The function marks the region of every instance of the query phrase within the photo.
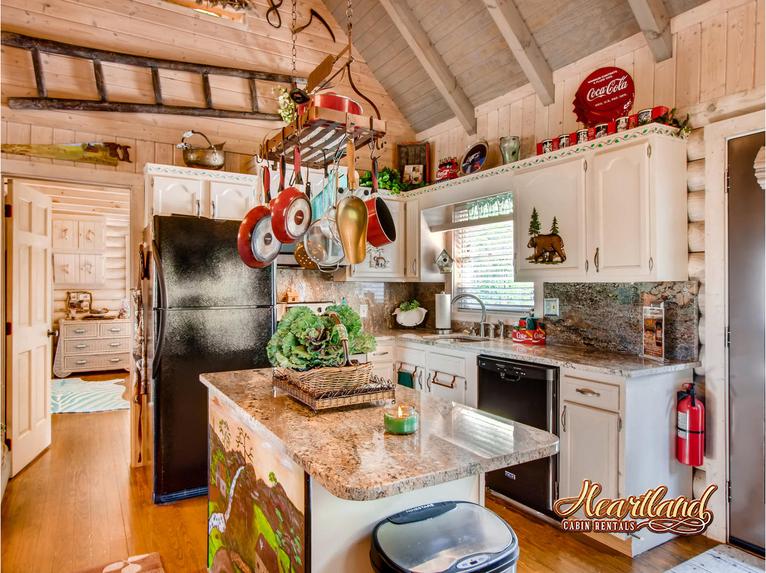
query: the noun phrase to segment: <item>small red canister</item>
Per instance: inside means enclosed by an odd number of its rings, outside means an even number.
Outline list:
[[[615,120],[616,127],[616,131],[619,132],[626,131],[629,127],[629,116],[622,116]]]
[[[606,123],[600,123],[602,124],[597,124],[594,129],[594,138],[599,138],[604,136],[607,135],[608,131],[608,124]]]
[[[578,144],[587,142],[589,139],[589,130],[588,128],[584,128],[576,131],[576,143]]]
[[[629,117],[628,129],[632,129],[638,126],[638,115],[636,114],[631,114]]]
[[[566,133],[568,134],[562,134],[558,136],[558,145],[559,149],[567,147],[570,145],[570,134]]]
[[[652,115],[651,113],[652,121],[653,121],[666,114],[669,112],[669,108],[665,106],[655,106],[652,110]]]
[[[553,151],[553,140],[551,139],[546,139],[542,141],[542,153],[547,153]]]
[[[637,115],[638,115],[638,125],[640,126],[645,125],[651,123],[652,119],[652,108],[646,108],[639,111]]]
[[[607,127],[607,132],[608,134],[612,134],[616,133],[617,129],[616,128],[616,120],[612,120],[608,122]]]

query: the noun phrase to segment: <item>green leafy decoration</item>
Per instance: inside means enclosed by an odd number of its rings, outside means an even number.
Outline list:
[[[420,302],[415,299],[413,299],[408,301],[404,301],[399,305],[399,309],[404,312],[420,308]]]

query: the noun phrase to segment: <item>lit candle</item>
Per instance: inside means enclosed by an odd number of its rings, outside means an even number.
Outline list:
[[[388,406],[384,411],[384,424],[386,432],[393,434],[411,434],[418,430],[418,414],[413,406],[404,404]]]

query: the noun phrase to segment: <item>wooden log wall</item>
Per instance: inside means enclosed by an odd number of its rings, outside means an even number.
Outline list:
[[[283,26],[277,30],[264,21],[268,0],[254,1],[255,11],[240,22],[216,18],[161,0],[9,0],[3,3],[3,30],[114,51],[199,63],[286,73],[291,71],[290,7],[288,2],[279,10]],[[8,123],[3,132],[3,143],[24,143],[26,139],[43,142],[67,143],[83,141],[85,130],[99,136],[94,139],[137,144],[133,150],[140,155],[136,165],[118,167],[140,171],[146,161],[170,163],[179,161],[171,147],[188,128],[204,132],[216,142],[225,141],[227,151],[252,157],[265,136],[282,125],[278,122],[118,113],[9,110],[5,104],[10,96],[36,96],[32,59],[28,51],[2,47],[2,117]],[[323,15],[333,28],[338,42],[334,43],[321,25],[313,25],[297,36],[296,72],[305,77],[327,54],[339,52],[345,41],[345,22],[337,23],[320,0],[301,0],[298,6],[298,23],[307,22],[311,8]],[[50,97],[98,98],[98,93],[91,62],[41,53],[42,65]],[[359,88],[375,101],[388,125],[388,149],[381,159],[383,164],[391,164],[395,142],[414,140],[413,130],[359,55],[355,54],[354,79]],[[154,92],[150,70],[103,62],[103,72],[110,99],[137,102],[154,102]],[[200,75],[164,70],[160,72],[163,97],[167,104],[204,106],[205,96]],[[217,108],[250,109],[250,86],[245,79],[211,76],[212,95]],[[259,82],[259,102],[263,111],[277,111],[276,92]],[[247,160],[232,155],[226,169],[244,171]],[[337,92],[352,95],[347,80],[335,87]],[[360,151],[359,158],[365,168],[366,153]]]
[[[420,133],[417,139],[430,141],[434,150],[434,166],[439,158],[461,155],[469,144],[478,139],[496,143],[502,135],[520,135],[522,158],[534,155],[536,141],[578,129],[571,102],[580,83],[593,69],[607,65],[616,65],[631,73],[637,88],[633,111],[658,105],[678,108],[682,117],[689,113],[693,130],[688,139],[687,155],[689,278],[700,282],[700,358],[704,365],[695,370],[698,377],[704,376],[705,202],[705,168],[703,128],[706,124],[764,108],[764,0],[712,0],[672,18],[673,57],[660,63],[655,62],[642,34],[635,35],[554,72],[555,100],[551,106],[543,106],[529,84],[475,108],[479,133],[468,137],[455,118]]]

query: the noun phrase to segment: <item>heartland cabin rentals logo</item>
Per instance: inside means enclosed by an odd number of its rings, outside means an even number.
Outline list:
[[[640,495],[614,499],[596,499],[603,489],[600,484],[585,480],[578,496],[558,499],[553,508],[556,514],[563,518],[561,526],[564,531],[580,532],[631,533],[645,528],[654,533],[665,533],[669,532],[679,535],[695,535],[703,533],[713,520],[713,512],[706,507],[717,486],[712,484],[705,489],[699,499],[692,500],[684,496],[665,500],[668,489],[665,485],[661,485]],[[580,517],[572,517],[580,511]]]

